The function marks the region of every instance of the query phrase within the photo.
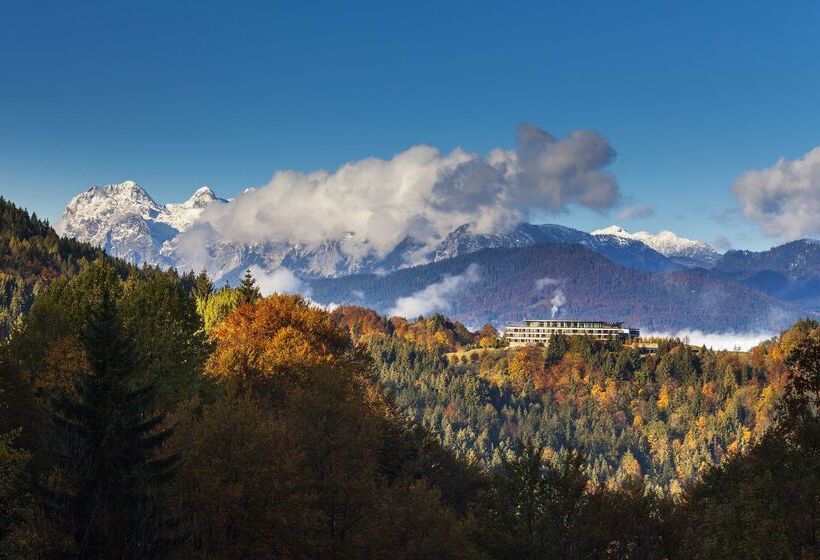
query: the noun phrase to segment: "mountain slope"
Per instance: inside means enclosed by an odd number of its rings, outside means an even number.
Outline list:
[[[729,251],[719,259],[714,268],[714,272],[726,278],[742,282],[757,289],[784,300],[797,303],[815,310],[820,310],[820,242],[812,239],[803,239],[783,244],[763,252],[743,251]]]
[[[386,276],[362,275],[311,281],[312,297],[320,303],[356,303],[368,305],[384,313],[390,312],[399,298],[421,293],[424,289],[441,282],[447,276],[462,275],[472,263],[478,267],[479,281],[451,295],[447,313],[460,321],[473,325],[489,322],[500,324],[528,317],[550,317],[559,287],[565,301],[559,308],[556,316],[583,319],[622,320],[647,330],[698,329],[709,331],[752,331],[781,329],[802,314],[799,310],[747,286],[712,276],[704,271],[684,270],[666,273],[633,270],[616,264],[591,250],[578,245],[552,244],[512,249],[487,249],[458,257],[395,272]]]
[[[61,237],[44,221],[0,197],[0,339],[8,333],[10,328],[29,308],[35,295],[41,291],[58,276],[77,272],[85,263],[106,257],[101,250],[88,244]]]
[[[594,231],[591,234],[597,237],[612,236],[623,239],[641,242],[651,248],[681,265],[689,267],[697,266],[704,268],[711,268],[717,261],[720,255],[716,250],[707,243],[682,237],[666,229],[655,235],[646,231],[631,233],[619,226],[614,225],[607,228]]]
[[[469,225],[462,226],[453,232],[440,244],[435,253],[434,262],[463,255],[485,248],[518,248],[542,244],[573,243],[582,245],[598,253],[623,266],[630,268],[660,272],[680,269],[681,266],[639,241],[608,235],[594,235],[567,227],[553,224],[536,225],[524,223],[503,234],[472,234]]]

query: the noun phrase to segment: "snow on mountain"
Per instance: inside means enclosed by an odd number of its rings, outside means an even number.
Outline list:
[[[705,242],[686,238],[667,230],[655,234],[645,231],[640,231],[632,233],[617,225],[613,225],[609,227],[591,232],[592,236],[613,236],[619,238],[639,241],[665,256],[684,266],[698,266],[706,268],[712,268],[720,256],[715,249]]]
[[[227,204],[231,202],[219,199],[208,186],[200,188],[186,202],[160,205],[141,187],[131,180],[123,183],[91,188],[70,200],[59,227],[63,234],[100,246],[110,254],[135,263],[177,267],[183,270],[206,270],[215,281],[236,282],[248,267],[256,265],[269,273],[283,266],[305,279],[336,277],[357,273],[388,272],[415,265],[441,261],[487,248],[513,248],[544,244],[566,243],[583,245],[619,264],[634,269],[662,272],[680,269],[680,265],[639,239],[605,233],[594,235],[563,226],[550,224],[538,225],[522,223],[507,231],[488,234],[475,234],[470,224],[463,225],[446,236],[433,251],[408,237],[386,255],[351,253],[345,249],[356,232],[348,232],[343,239],[329,239],[315,247],[290,243],[286,240],[273,239],[258,243],[244,243],[221,238],[210,228],[204,227],[193,236],[180,234],[191,229],[206,208],[214,204]]]
[[[159,205],[137,182],[129,180],[122,183],[102,186],[95,186],[76,196],[70,201],[56,229],[61,234],[97,245],[110,254],[134,263],[167,266],[175,264],[162,253],[163,245],[191,226],[205,208],[214,202],[223,203],[210,188],[202,187],[188,200],[180,204]]]
[[[448,235],[438,247],[433,260],[437,262],[444,259],[452,258],[487,248],[517,248],[545,244],[566,243],[583,245],[619,264],[634,269],[665,272],[682,268],[641,241],[608,235],[594,235],[557,224],[544,224],[538,225],[523,223],[506,232],[494,234],[473,234],[469,225],[463,225]]]
[[[210,187],[204,186],[197,190],[187,201],[178,204],[170,203],[165,205],[165,212],[158,215],[158,221],[166,223],[175,229],[180,232],[187,230],[208,206],[214,202],[226,202],[218,199]]]

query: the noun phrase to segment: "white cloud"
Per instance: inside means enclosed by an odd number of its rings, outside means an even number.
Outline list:
[[[767,234],[789,240],[807,236],[820,234],[820,146],[805,154],[803,158],[791,161],[782,157],[773,167],[745,172],[737,179],[733,187],[734,194],[740,204],[743,214],[748,218],[758,223]]]
[[[652,207],[648,205],[633,205],[631,206],[626,206],[619,211],[617,215],[619,219],[626,220],[649,217],[653,215],[654,211]]]
[[[531,125],[520,125],[515,150],[493,150],[487,157],[457,149],[446,155],[431,146],[417,145],[387,160],[371,158],[346,163],[334,171],[301,172],[280,170],[267,185],[242,193],[228,204],[210,206],[201,216],[198,224],[180,236],[178,247],[197,266],[211,255],[201,247],[215,242],[264,243],[273,241],[313,248],[328,240],[340,240],[343,253],[351,257],[384,256],[409,236],[430,250],[455,228],[470,222],[476,234],[500,231],[528,218],[530,212],[562,212],[574,204],[598,210],[610,209],[621,197],[615,177],[604,169],[614,160],[615,151],[598,132],[577,130],[561,140]]]
[[[291,271],[285,267],[281,267],[269,273],[256,265],[254,265],[249,268],[259,287],[261,292],[265,296],[275,293],[286,293],[299,294],[309,297],[310,293],[309,287]]]
[[[429,314],[436,311],[446,311],[451,309],[453,299],[466,287],[479,281],[480,277],[478,265],[472,263],[462,274],[453,276],[446,276],[439,282],[431,284],[410,296],[398,298],[393,308],[389,311],[389,315],[411,318]]]
[[[690,344],[698,346],[705,346],[717,350],[732,350],[739,349],[745,351],[750,349],[760,343],[773,337],[777,333],[765,332],[761,331],[757,332],[737,333],[733,332],[717,333],[708,333],[698,330],[683,330],[675,332],[655,333],[650,332],[642,333],[642,337],[656,337],[688,339]]]

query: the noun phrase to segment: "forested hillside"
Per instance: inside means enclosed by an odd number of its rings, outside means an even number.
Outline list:
[[[741,251],[729,251],[718,260],[714,269],[715,273],[730,279],[743,282],[752,287],[786,301],[798,303],[805,308],[817,311],[820,307],[820,242],[813,239],[802,239],[783,244],[763,252]]]
[[[312,282],[312,297],[322,303],[365,303],[383,313],[388,312],[401,297],[407,297],[443,280],[447,276],[463,275],[471,264],[475,265],[478,281],[451,295],[449,315],[467,324],[476,325],[520,320],[526,317],[550,317],[555,291],[560,288],[565,301],[558,311],[560,318],[625,321],[646,330],[663,331],[682,329],[699,329],[711,332],[777,330],[788,326],[802,315],[799,309],[747,286],[728,280],[717,278],[702,270],[679,271],[662,274],[625,268],[579,245],[552,244],[514,249],[488,249],[457,258],[403,270],[387,275],[358,275],[335,279],[316,280]]]
[[[0,334],[6,334],[11,326],[30,306],[34,295],[42,291],[49,282],[60,275],[76,273],[83,264],[102,257],[102,251],[86,244],[58,236],[49,224],[26,212],[0,196]]]
[[[439,314],[412,321],[384,317],[369,309],[342,307],[331,313],[296,295],[262,296],[249,273],[239,287],[215,289],[206,276],[126,267],[108,259],[76,259],[77,266],[50,280],[0,343],[0,559],[416,559],[590,559],[816,558],[820,552],[820,475],[816,469],[820,442],[820,324],[806,320],[747,354],[707,351],[670,340],[660,341],[657,354],[647,355],[632,347],[556,338],[550,346],[508,350],[492,326],[474,332]]]
[[[372,339],[368,346],[380,368],[381,380],[407,416],[434,430],[442,443],[460,457],[497,465],[514,450],[517,437],[542,443],[550,455],[559,456],[570,449],[583,449],[590,460],[588,472],[594,481],[611,484],[632,476],[642,476],[663,490],[678,493],[706,469],[745,449],[771,427],[785,383],[784,350],[801,331],[788,331],[781,342],[770,342],[755,349],[751,355],[689,347],[679,341],[664,341],[658,354],[642,355],[636,348],[604,345],[581,339],[557,341],[549,352],[540,347],[504,350],[484,349],[448,355],[426,349],[398,337]]]

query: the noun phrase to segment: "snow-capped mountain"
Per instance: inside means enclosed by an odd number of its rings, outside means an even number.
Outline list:
[[[686,238],[667,230],[655,234],[645,231],[640,231],[632,233],[617,225],[612,226],[590,232],[595,237],[612,236],[626,240],[640,241],[651,248],[681,265],[690,267],[697,266],[705,268],[710,268],[714,266],[720,255],[715,249],[705,242]]]
[[[628,268],[661,272],[675,270],[681,267],[642,242],[609,235],[594,235],[564,226],[553,224],[536,225],[527,223],[523,223],[506,232],[495,234],[473,234],[469,225],[463,225],[452,232],[442,241],[435,252],[434,261],[438,261],[459,256],[487,248],[515,248],[546,244],[565,243],[582,245]]]
[[[187,201],[178,204],[170,203],[165,205],[165,212],[160,214],[159,219],[180,232],[187,230],[199,217],[204,210],[214,202],[224,203],[225,201],[217,198],[211,188],[205,186],[198,189]]]
[[[507,231],[490,234],[476,234],[469,223],[457,228],[431,249],[410,238],[405,239],[386,255],[352,253],[344,250],[357,234],[349,231],[342,239],[329,239],[317,246],[311,247],[276,239],[258,243],[244,243],[222,238],[206,223],[196,224],[202,213],[209,205],[230,203],[216,197],[211,189],[204,187],[198,190],[184,203],[160,205],[141,187],[131,180],[123,183],[91,188],[71,200],[58,227],[63,234],[100,246],[110,254],[135,263],[177,267],[183,270],[206,270],[215,281],[236,282],[248,267],[255,265],[268,272],[284,266],[304,279],[336,277],[357,273],[385,273],[409,266],[445,260],[486,248],[513,248],[544,244],[566,243],[583,245],[619,264],[634,269],[664,272],[680,269],[680,265],[640,240],[602,233],[595,235],[559,225],[537,225],[522,223]]]
[[[55,229],[62,234],[97,245],[110,254],[137,264],[170,266],[175,263],[163,253],[163,246],[192,225],[208,205],[226,202],[217,198],[210,188],[202,187],[188,200],[179,204],[160,205],[137,183],[129,180],[122,183],[93,187],[73,198],[65,209],[62,219]]]

